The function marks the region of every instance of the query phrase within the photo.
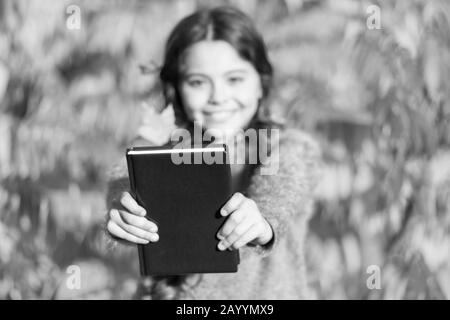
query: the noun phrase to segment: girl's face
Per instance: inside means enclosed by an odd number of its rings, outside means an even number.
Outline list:
[[[206,129],[217,129],[227,138],[234,136],[238,130],[243,129],[250,121],[255,114],[263,91],[259,74],[251,63],[241,58],[238,53],[228,42],[220,40],[216,41],[209,41],[205,40],[194,44],[187,49],[183,57],[181,68],[181,78],[178,88],[184,109],[189,119],[196,122]]]

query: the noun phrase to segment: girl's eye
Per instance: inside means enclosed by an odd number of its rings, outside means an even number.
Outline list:
[[[237,84],[243,82],[244,80],[244,78],[243,77],[239,77],[235,76],[236,77],[232,77],[228,78],[229,83],[233,84]]]
[[[194,87],[200,87],[205,84],[205,81],[203,80],[198,79],[194,79],[192,80],[188,80],[188,82],[187,82],[189,86]]]

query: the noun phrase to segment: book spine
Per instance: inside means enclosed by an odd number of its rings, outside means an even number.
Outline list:
[[[127,161],[129,178],[130,186],[130,192],[131,192],[134,199],[136,199],[135,175],[134,171],[132,155],[127,154],[130,149],[127,152],[126,157]],[[146,266],[143,251],[143,245],[137,245],[138,249],[140,271],[140,272],[142,276],[145,276],[146,272]]]
[[[238,266],[240,263],[240,250],[238,249],[234,251],[235,253],[233,257],[234,262],[235,270],[237,273],[238,267]],[[225,144],[223,144],[224,150],[223,157],[224,155],[223,163],[230,163],[229,154],[229,149],[227,145]],[[229,178],[228,179],[229,183],[227,188],[228,188],[229,197],[233,196],[232,195],[232,190],[231,179],[232,181],[231,172],[231,168],[229,168],[228,174]]]

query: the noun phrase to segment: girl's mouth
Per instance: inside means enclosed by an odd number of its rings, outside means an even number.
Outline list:
[[[204,114],[207,118],[216,122],[217,121],[222,121],[226,120],[232,116],[234,115],[237,110],[238,109],[217,109],[215,110],[206,110],[205,109]]]

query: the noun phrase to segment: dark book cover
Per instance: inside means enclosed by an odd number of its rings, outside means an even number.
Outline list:
[[[221,208],[231,196],[231,175],[226,146],[221,144],[197,148],[176,149],[172,146],[154,147],[136,147],[128,148],[126,154],[131,190],[132,195],[140,205],[146,209],[148,219],[156,223],[158,227],[159,241],[143,245],[138,245],[140,269],[142,275],[177,275],[195,273],[217,273],[236,272],[239,261],[239,250],[221,251],[217,249],[218,240],[216,234],[227,218],[221,216],[219,212]],[[204,155],[211,159],[221,159],[221,161],[204,161],[198,162]],[[185,162],[173,161],[173,156],[184,157]]]

